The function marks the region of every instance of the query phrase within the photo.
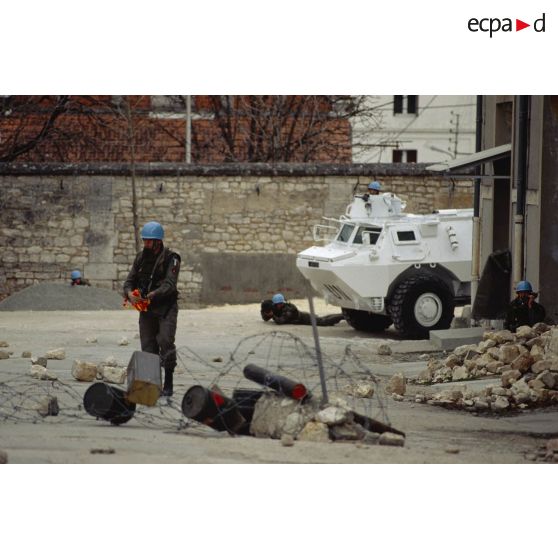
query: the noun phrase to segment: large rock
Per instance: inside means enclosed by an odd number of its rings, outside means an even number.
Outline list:
[[[41,400],[37,408],[37,412],[43,417],[50,416],[57,416],[59,413],[59,407],[57,397],[53,396],[48,396]]]
[[[517,346],[513,344],[506,344],[508,345],[503,345],[499,347],[500,354],[498,359],[505,364],[509,364],[515,360],[519,355],[519,350]]]
[[[546,388],[552,389],[555,387],[556,383],[555,375],[552,372],[548,371],[542,371],[535,379],[543,383]]]
[[[547,354],[552,358],[558,358],[558,328],[555,327],[550,330],[550,337],[547,348]]]
[[[57,348],[59,349],[54,349],[47,352],[45,356],[48,360],[64,360],[66,357],[65,350],[62,348]]]
[[[503,388],[508,388],[520,378],[521,378],[521,372],[518,370],[513,370],[513,369],[502,373],[501,382]]]
[[[496,411],[497,412],[503,412],[509,409],[510,405],[509,401],[508,401],[507,397],[503,396],[497,396],[495,400],[492,404],[491,406],[492,410]]]
[[[458,366],[453,369],[452,376],[452,380],[454,381],[458,381],[465,380],[469,378],[469,373],[466,367],[464,366]]]
[[[500,331],[493,332],[491,338],[495,340],[498,344],[501,344],[515,341],[515,337],[513,333],[512,333],[508,330],[498,330]]]
[[[478,353],[478,348],[476,344],[470,344],[466,345],[462,345],[454,349],[453,353],[460,358],[464,358],[472,356],[473,353],[476,354]]]
[[[404,395],[406,391],[406,380],[405,376],[401,373],[397,373],[391,377],[385,389],[387,394],[391,394],[395,393],[399,395]]]
[[[74,360],[71,372],[74,378],[80,381],[90,382],[94,381],[97,377],[97,365],[93,363],[76,360]]]
[[[531,367],[533,363],[533,359],[528,352],[517,357],[511,364],[512,368],[518,370],[523,373],[526,373]]]
[[[118,367],[101,365],[97,367],[98,373],[98,377],[108,383],[120,384],[124,384],[126,380],[127,376],[127,369],[124,367]]]
[[[323,423],[311,421],[306,424],[304,428],[300,433],[297,438],[300,441],[323,442],[330,442],[330,439],[328,426]]]
[[[530,326],[526,325],[522,326],[519,326],[516,331],[516,335],[517,339],[523,339],[528,340],[533,338],[537,335]]]
[[[346,410],[339,407],[333,406],[329,406],[316,414],[315,419],[316,421],[321,422],[329,426],[341,424],[345,422],[349,419],[350,415]]]
[[[282,436],[289,435],[295,439],[304,427],[309,418],[298,410],[286,416],[285,422],[283,428],[283,432]]]
[[[41,380],[58,380],[57,375],[47,370],[47,368],[36,364],[31,366],[30,374],[34,378]]]
[[[354,397],[363,398],[369,398],[373,397],[375,390],[374,384],[370,382],[356,382],[358,383],[349,385],[344,388],[345,393]]]
[[[254,409],[254,414],[250,426],[250,433],[257,437],[268,437],[278,439],[282,436],[287,419],[292,413],[298,412],[303,414],[305,420],[310,420],[314,415],[317,409],[311,401],[303,405],[298,401],[275,394],[271,393],[266,393],[259,398]]]

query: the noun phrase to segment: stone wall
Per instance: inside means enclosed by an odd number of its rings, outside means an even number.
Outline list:
[[[139,223],[158,219],[165,227],[165,244],[181,253],[180,291],[182,306],[229,302],[233,303],[257,301],[280,290],[292,298],[305,295],[305,285],[294,263],[297,252],[313,244],[312,227],[325,216],[338,218],[350,201],[354,190],[364,192],[371,178],[379,179],[385,191],[392,191],[407,201],[407,211],[419,213],[439,208],[472,206],[472,181],[451,182],[427,172],[422,165],[290,165],[269,167],[265,165],[226,165],[208,167],[146,165],[136,167]],[[133,229],[130,167],[123,165],[0,165],[0,209],[2,216],[0,228],[0,298],[40,281],[69,281],[70,270],[78,268],[96,286],[120,289],[135,254]]]

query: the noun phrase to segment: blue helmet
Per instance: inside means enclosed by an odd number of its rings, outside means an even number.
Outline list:
[[[372,181],[368,186],[368,190],[373,190],[380,191],[381,189],[380,183],[376,181]]]
[[[517,285],[515,290],[517,291],[515,292],[532,292],[532,285],[527,281],[519,281]]]
[[[275,304],[284,303],[286,302],[285,298],[282,293],[278,293],[272,296],[272,303]]]
[[[75,270],[71,272],[71,279],[74,280],[79,279],[82,277],[80,272],[79,270]]]
[[[152,239],[163,240],[164,234],[164,230],[161,224],[154,221],[150,221],[143,226],[141,232],[141,238],[145,240],[146,239]]]

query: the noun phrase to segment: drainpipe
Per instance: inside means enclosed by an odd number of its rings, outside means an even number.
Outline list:
[[[514,285],[523,279],[524,259],[524,231],[526,208],[526,195],[528,124],[529,105],[530,97],[523,95],[514,98],[515,112],[514,141],[513,147],[514,163],[514,169],[513,185],[516,191],[516,209],[514,217],[513,262],[513,281]]]
[[[480,276],[480,242],[481,234],[480,211],[480,192],[481,180],[479,177],[481,173],[481,164],[474,169],[477,176],[474,181],[474,203],[473,226],[472,264],[471,271],[471,304],[474,304],[478,287]],[[482,148],[483,96],[477,94],[476,105],[476,152],[480,152]]]

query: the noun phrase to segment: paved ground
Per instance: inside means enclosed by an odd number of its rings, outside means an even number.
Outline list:
[[[91,417],[80,408],[82,396],[89,385],[73,380],[69,371],[75,358],[97,362],[112,355],[124,366],[134,350],[138,350],[137,314],[134,310],[69,312],[0,312],[0,340],[8,341],[12,358],[0,361],[1,400],[0,448],[7,452],[10,463],[422,463],[526,463],[525,455],[534,452],[545,437],[558,434],[558,411],[530,411],[502,418],[483,417],[414,403],[411,397],[400,403],[383,396],[376,398],[363,410],[373,416],[388,418],[392,425],[407,433],[406,447],[365,446],[353,443],[324,443],[296,442],[293,447],[284,447],[276,440],[229,436],[198,425],[185,426],[179,405],[188,386],[198,383],[208,385],[215,380],[224,391],[246,385],[241,373],[242,366],[247,360],[275,368],[278,364],[291,373],[299,372],[315,393],[319,393],[319,381],[312,371],[302,370],[309,362],[303,347],[313,345],[311,328],[306,326],[279,326],[261,321],[257,304],[180,311],[177,341],[181,356],[181,370],[176,376],[175,398],[163,400],[154,408],[141,407],[129,423],[117,428]],[[342,322],[334,327],[320,329],[320,340],[330,378],[327,388],[333,393],[345,380],[344,371],[356,379],[362,379],[362,369],[370,369],[383,384],[395,372],[402,371],[409,377],[418,374],[425,365],[419,356],[436,351],[428,341],[401,341],[394,332],[378,335],[362,335]],[[62,383],[55,384],[61,407],[60,416],[43,419],[32,410],[39,394],[56,389],[51,383],[31,379],[28,374],[29,359],[20,358],[23,350],[30,350],[35,357],[57,347],[66,348],[66,360],[49,361],[49,369],[57,373]],[[391,356],[378,356],[376,347],[386,341],[394,349]],[[336,310],[317,301],[317,313],[322,314]],[[128,345],[118,345],[124,335],[130,340]],[[85,342],[90,337],[97,337],[97,343]],[[115,453],[92,453],[91,450],[111,451]],[[352,358],[347,360],[347,344]],[[410,385],[409,394],[417,389]],[[232,352],[237,362],[229,359]]]

